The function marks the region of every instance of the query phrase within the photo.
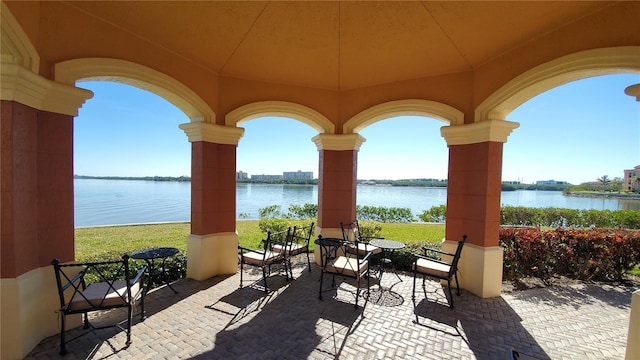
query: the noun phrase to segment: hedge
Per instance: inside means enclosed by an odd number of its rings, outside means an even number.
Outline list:
[[[529,276],[539,278],[546,284],[550,284],[555,276],[564,276],[579,280],[618,281],[623,280],[625,273],[632,269],[640,263],[640,231],[636,230],[592,228],[588,229],[560,228],[553,230],[543,230],[535,228],[501,228],[500,233],[500,244],[504,249],[503,272],[503,280],[515,280]]]

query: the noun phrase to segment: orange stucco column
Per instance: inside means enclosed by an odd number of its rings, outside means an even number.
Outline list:
[[[237,272],[237,254],[238,238],[236,230],[236,148],[244,130],[240,128],[228,127],[201,122],[194,122],[180,125],[192,143],[191,213],[191,232],[187,245],[187,276],[194,279],[201,280],[220,274],[231,274]]]
[[[91,96],[91,92],[47,80],[21,66],[5,62],[3,57],[2,88],[0,110],[0,182],[1,186],[0,205],[1,222],[0,229],[0,322],[2,337],[0,347],[0,358],[23,358],[41,339],[59,332],[59,320],[56,311],[59,305],[53,272],[50,263],[54,257],[68,262],[74,260],[73,175],[73,117],[83,102]]]
[[[502,160],[502,149],[507,137],[519,124],[502,120],[489,120],[471,124],[443,127],[441,131],[449,147],[449,168],[447,194],[447,213],[445,242],[442,247],[447,250],[454,250],[457,242],[465,233],[468,238],[459,263],[459,276],[460,286],[482,297],[500,296],[502,279],[502,250],[498,244],[499,237]]]
[[[362,136],[355,134],[338,135],[332,134],[321,134],[313,138],[318,148],[319,154],[318,211],[318,224],[317,233],[325,237],[342,237],[340,223],[353,222],[356,218],[357,157],[360,146],[365,140]]]

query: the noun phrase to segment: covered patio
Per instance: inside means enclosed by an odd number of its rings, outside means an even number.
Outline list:
[[[321,302],[317,297],[320,267],[315,266],[310,274],[305,260],[294,267],[294,281],[288,284],[283,277],[270,277],[270,285],[275,291],[267,296],[259,286],[246,286],[239,290],[239,275],[222,275],[201,281],[186,279],[172,284],[179,294],[166,287],[155,290],[147,298],[146,306],[149,317],[143,322],[134,324],[132,335],[133,343],[126,349],[124,333],[111,330],[96,331],[69,344],[66,359],[128,359],[132,358],[223,359],[508,359],[510,350],[539,359],[624,359],[629,307],[632,287],[584,284],[508,292],[490,299],[483,299],[466,291],[456,298],[456,309],[449,309],[443,289],[434,281],[427,281],[427,299],[421,294],[417,294],[415,307],[411,299],[412,278],[403,273],[401,284],[393,274],[384,274],[382,285],[392,290],[379,301],[380,294],[378,284],[373,285],[370,300],[356,311],[353,306],[354,287],[348,283],[341,284],[338,291],[328,292]],[[50,359],[58,357],[59,337],[53,336],[43,341],[28,355],[27,359]],[[245,277],[261,282],[259,273],[246,271]],[[110,316],[109,321],[125,316],[123,312]]]
[[[319,132],[312,140],[318,148],[319,168],[317,235],[338,236],[340,222],[355,221],[358,152],[365,140],[358,132],[376,121],[400,115],[419,115],[444,121],[441,131],[449,149],[446,238],[443,247],[452,247],[464,233],[470,237],[459,266],[466,275],[459,284],[469,293],[487,300],[501,295],[502,253],[498,240],[503,143],[519,124],[507,120],[509,113],[531,97],[570,81],[597,75],[640,72],[640,2],[349,2],[252,2],[2,1],[1,114],[2,153],[1,244],[2,341],[0,357],[13,359],[25,356],[44,338],[57,332],[56,297],[50,260],[74,261],[73,117],[93,93],[82,88],[82,80],[120,81],[156,93],[182,110],[192,121],[180,126],[192,144],[191,233],[188,239],[188,278],[207,283],[211,277],[236,274],[238,236],[236,230],[236,149],[243,134],[242,123],[263,116],[284,116],[306,123]],[[640,99],[640,86],[625,89],[630,95]],[[137,136],[152,136],[153,128]]]

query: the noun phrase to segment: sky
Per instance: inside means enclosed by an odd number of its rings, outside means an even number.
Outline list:
[[[595,77],[573,82],[554,88],[527,101],[507,116],[507,120],[521,124],[509,136],[503,148],[503,181],[518,181],[529,184],[541,180],[566,181],[573,184],[594,181],[606,174],[610,178],[623,177],[623,170],[640,165],[640,102],[623,93],[626,87],[640,83],[640,74],[621,74]],[[94,91],[94,97],[85,102],[74,121],[74,173],[78,175],[101,176],[191,176],[191,147],[186,135],[177,125],[189,122],[185,114],[164,99],[149,92],[124,84],[100,81],[78,82],[77,86]],[[358,154],[358,179],[378,179],[447,178],[448,148],[439,128],[448,124],[432,118],[413,116],[391,118],[372,124],[359,133],[366,139]],[[237,170],[253,175],[266,174],[281,174],[285,171],[312,171],[318,177],[318,149],[311,140],[317,133],[313,128],[294,119],[267,117],[241,123],[245,131],[237,150]]]

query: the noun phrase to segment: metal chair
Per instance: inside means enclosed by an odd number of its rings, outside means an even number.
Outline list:
[[[347,244],[346,249],[349,253],[356,254],[359,256],[363,256],[370,252],[374,255],[382,254],[382,248],[368,244],[371,239],[382,239],[381,237],[365,236],[361,233],[358,221],[357,220],[351,223],[340,223],[343,239]]]
[[[354,307],[358,308],[358,301],[360,293],[360,284],[363,279],[366,279],[367,295],[369,291],[370,284],[369,261],[373,253],[369,252],[363,256],[349,256],[349,252],[345,252],[345,248],[348,244],[341,239],[327,238],[326,239],[319,236],[316,244],[320,247],[320,253],[322,264],[319,293],[319,299],[322,300],[323,284],[324,274],[332,274],[332,280],[331,287],[335,289],[336,285],[335,279],[336,275],[352,278],[356,280],[356,294]],[[357,238],[354,245],[358,245]]]
[[[274,233],[268,232],[267,237],[263,242],[263,248],[256,250],[249,249],[238,245],[240,262],[240,287],[242,289],[244,265],[248,265],[261,268],[264,282],[264,291],[268,294],[267,276],[271,271],[271,265],[279,263],[283,265],[285,272],[287,281],[289,281],[289,277],[288,264],[286,258],[287,251],[290,251],[290,245],[291,227],[286,230]]]
[[[84,314],[84,328],[100,329],[110,327],[117,327],[127,333],[126,345],[131,344],[131,328],[135,303],[139,298],[141,306],[141,322],[144,318],[144,298],[146,292],[144,288],[144,276],[147,266],[140,269],[134,278],[130,278],[129,255],[123,255],[122,260],[99,262],[61,264],[57,258],[51,262],[54,268],[60,303],[61,322],[60,341],[60,355],[67,354],[66,344],[78,337],[75,337],[67,341],[65,337],[66,316],[73,314]],[[127,325],[125,329],[119,324],[100,327],[93,327],[90,323],[88,317],[89,312],[113,309],[127,307]],[[94,282],[90,283],[92,278]]]
[[[290,257],[305,253],[307,258],[308,267],[308,271],[311,272],[311,264],[310,259],[309,246],[310,240],[313,234],[314,226],[313,222],[308,225],[300,227],[294,227],[291,236],[291,240],[290,249],[286,256],[289,262],[289,270],[291,271],[291,266]],[[293,274],[290,276],[293,277]]]
[[[462,249],[468,236],[464,235],[458,243],[457,248],[455,253],[451,253],[427,247],[423,247],[424,255],[413,254],[417,258],[412,266],[414,274],[413,281],[413,286],[412,299],[415,301],[416,277],[421,274],[423,278],[423,288],[425,285],[425,277],[430,277],[442,280],[447,280],[449,297],[450,301],[449,308],[454,309],[454,302],[451,290],[451,279],[455,278],[457,290],[456,295],[460,296],[460,290],[457,275],[458,270],[457,266],[461,255]],[[450,257],[450,261],[443,259],[443,257]]]

